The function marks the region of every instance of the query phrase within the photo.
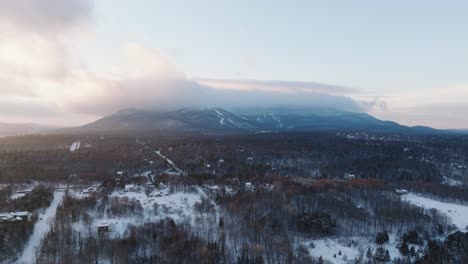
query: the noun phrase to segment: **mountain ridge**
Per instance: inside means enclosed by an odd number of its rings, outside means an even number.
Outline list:
[[[269,109],[252,109],[229,111],[219,107],[203,107],[201,108],[186,108],[170,111],[161,111],[132,108],[121,110],[85,125],[67,130],[74,132],[96,132],[119,131],[175,131],[209,133],[247,133],[264,131],[273,132],[343,130],[398,133],[418,133],[423,134],[444,132],[443,131],[424,126],[410,127],[398,124],[397,122],[380,120],[366,113],[350,112],[328,109],[289,109],[285,108]]]

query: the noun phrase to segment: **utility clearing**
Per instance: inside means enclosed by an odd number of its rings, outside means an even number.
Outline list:
[[[50,205],[43,214],[40,214],[36,224],[35,224],[33,232],[21,256],[16,263],[19,264],[27,264],[34,263],[36,258],[36,253],[37,249],[41,246],[41,243],[44,237],[49,231],[53,222],[55,217],[56,211],[63,198],[65,193],[60,191],[60,192],[56,191],[54,195],[53,199]]]

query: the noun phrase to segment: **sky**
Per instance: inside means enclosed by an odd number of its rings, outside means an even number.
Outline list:
[[[67,126],[80,125],[125,108],[173,109],[196,106],[214,106],[230,108],[251,106],[330,107],[347,111],[366,112],[382,119],[396,121],[406,125],[424,125],[440,128],[468,128],[468,23],[468,1],[400,1],[379,1],[247,0],[176,0],[170,1],[148,0],[0,0],[0,122],[53,124]]]

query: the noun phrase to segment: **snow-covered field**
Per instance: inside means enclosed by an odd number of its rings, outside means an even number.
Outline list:
[[[80,141],[79,141],[72,143],[72,145],[70,147],[70,152],[72,152],[76,151],[80,149],[80,145],[81,145]]]
[[[310,241],[306,243],[301,243],[309,250],[309,254],[315,258],[321,257],[325,260],[337,264],[343,264],[347,263],[354,262],[354,259],[360,255],[359,247],[350,247],[342,242],[341,243],[336,240],[332,239],[321,239],[317,240]],[[341,255],[338,254],[341,250]],[[314,245],[311,247],[311,243]]]
[[[21,256],[16,263],[19,264],[29,264],[35,262],[36,250],[39,248],[44,237],[49,231],[54,220],[57,208],[61,202],[64,196],[64,192],[55,192],[54,195],[53,200],[50,205],[43,214],[39,215],[39,218],[36,224],[35,224],[33,232]]]
[[[156,150],[156,154],[165,160],[172,168],[172,170],[167,170],[166,173],[168,174],[177,175],[181,175],[183,174],[183,170],[182,170],[175,165],[173,161],[168,158],[164,155],[158,150],[157,152]]]
[[[400,242],[398,236],[394,234],[389,234],[389,241],[381,245],[376,244],[373,237],[361,237],[339,238],[331,238],[311,240],[298,243],[304,246],[309,251],[309,255],[315,258],[321,257],[326,261],[330,263],[337,264],[355,263],[355,259],[362,256],[365,261],[367,259],[366,254],[369,247],[374,254],[377,248],[381,247],[389,251],[390,257],[391,259],[398,258],[404,258],[400,253],[397,247]],[[420,247],[412,245],[417,249]],[[341,255],[339,254],[341,250]]]
[[[432,209],[436,209],[440,212],[448,216],[452,219],[453,224],[457,226],[461,231],[465,231],[468,226],[468,206],[461,205],[452,203],[442,202],[432,199],[424,197],[411,193],[402,196],[403,200],[415,205],[422,207],[429,210]]]
[[[135,190],[125,192],[122,190],[113,192],[110,197],[124,200],[137,201],[141,206],[143,210],[143,215],[136,216],[132,215],[121,217],[95,217],[92,225],[94,232],[97,232],[97,227],[105,224],[111,226],[111,231],[109,235],[112,237],[123,237],[130,226],[138,226],[147,223],[154,223],[167,217],[171,218],[176,222],[189,221],[189,223],[195,224],[195,218],[196,214],[194,205],[201,202],[203,198],[207,198],[206,193],[200,188],[196,188],[192,191],[188,192],[181,191],[173,192],[167,187],[160,189],[156,189],[147,195],[142,187],[135,187]],[[80,222],[76,222],[73,227],[75,231],[80,232],[86,230],[86,226]]]

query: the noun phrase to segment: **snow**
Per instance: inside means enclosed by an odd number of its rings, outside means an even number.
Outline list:
[[[46,234],[48,233],[54,220],[56,211],[64,196],[64,192],[55,192],[53,199],[50,205],[43,214],[40,215],[38,220],[35,225],[33,232],[23,252],[21,257],[17,260],[16,264],[20,264],[35,263],[36,250],[40,247],[41,242]]]
[[[353,260],[360,255],[359,248],[355,247],[349,247],[340,243],[336,240],[332,239],[321,239],[302,243],[309,251],[310,256],[317,258],[321,257],[325,260],[335,264],[340,264],[353,263]],[[342,255],[338,255],[339,251],[341,251]],[[311,242],[312,242],[314,246],[310,247]],[[336,258],[333,257],[336,253]]]
[[[217,114],[217,115],[220,119],[219,123],[222,125],[224,125],[224,123],[225,119],[223,114],[217,110],[215,109],[212,110]]]
[[[444,181],[443,183],[450,186],[457,186],[455,187],[463,186],[463,182],[447,177],[444,176]]]
[[[381,245],[376,244],[373,236],[369,237],[364,237],[358,236],[346,238],[329,238],[314,240],[308,240],[297,243],[303,246],[309,251],[309,255],[315,258],[319,258],[321,256],[326,261],[334,264],[355,263],[354,260],[362,255],[365,263],[367,258],[366,253],[369,247],[374,254],[378,247],[381,247],[389,251],[390,257],[391,259],[398,258],[404,258],[399,251],[397,247],[400,243],[399,236],[393,233],[389,233],[389,241]],[[417,251],[419,248],[417,245],[413,245]],[[341,251],[341,256],[339,255],[339,251]],[[336,259],[334,256],[336,253]]]
[[[283,125],[280,119],[277,115],[270,113],[270,115],[277,124],[277,127],[283,127]]]
[[[113,217],[111,216],[95,217],[91,226],[92,232],[96,233],[98,227],[105,224],[111,227],[108,236],[112,238],[121,238],[126,236],[129,226],[135,226],[142,225],[146,223],[153,223],[168,217],[173,219],[176,222],[187,220],[195,226],[195,217],[197,213],[194,208],[195,204],[201,202],[203,198],[209,198],[202,189],[198,187],[189,192],[185,191],[171,192],[169,187],[157,189],[146,195],[144,188],[136,187],[134,191],[126,192],[116,191],[111,194],[111,198],[126,199],[138,201],[143,209],[142,215],[137,217],[133,215],[126,217]],[[90,226],[86,226],[81,221],[73,224],[73,229],[77,232],[83,233]]]
[[[151,214],[156,204],[160,208],[164,208],[164,210],[157,210],[158,216],[162,218],[169,217],[173,218],[174,220],[183,218],[185,216],[194,215],[193,206],[197,203],[201,201],[202,197],[206,197],[206,194],[200,188],[196,188],[193,192],[177,192],[171,193],[168,187],[155,190],[147,196],[142,190],[138,190],[131,192],[121,193],[123,192],[116,192],[112,193],[111,197],[116,197],[121,198],[126,197],[132,200],[138,200],[145,212],[145,218],[149,221],[154,219],[154,214]]]
[[[70,152],[74,152],[78,150],[79,150],[80,146],[80,141],[77,141],[73,143],[70,147]]]
[[[183,170],[182,170],[175,165],[173,161],[169,159],[158,150],[156,153],[158,155],[166,161],[172,168],[172,170],[167,170],[166,173],[173,175],[181,175],[183,174]]]
[[[220,119],[220,123],[221,125],[225,125],[225,119],[226,119],[233,125],[237,127],[238,127],[240,126],[233,121],[233,120],[228,117],[227,117],[222,113],[218,110],[217,109],[213,109],[213,110],[217,115]]]
[[[20,198],[25,196],[27,193],[19,193],[17,192],[13,194],[10,196],[10,200],[11,198],[12,200]]]
[[[468,206],[451,203],[443,202],[428,198],[424,197],[411,193],[401,196],[403,200],[420,207],[427,209],[436,209],[440,212],[448,216],[452,219],[453,224],[457,226],[457,228],[463,231],[468,227]]]

